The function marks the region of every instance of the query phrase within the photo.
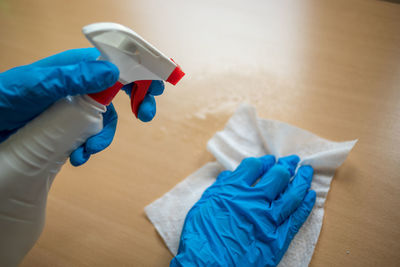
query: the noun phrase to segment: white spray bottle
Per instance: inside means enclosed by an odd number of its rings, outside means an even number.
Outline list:
[[[144,97],[152,80],[165,80],[175,85],[182,78],[184,74],[177,64],[172,61],[134,32],[126,27],[113,23],[96,23],[84,27],[83,32],[90,42],[101,51],[100,59],[112,62],[119,68],[120,74],[119,81],[113,86],[106,90],[99,93],[69,97],[56,102],[39,116],[22,128],[0,145],[0,266],[16,266],[39,238],[44,225],[47,195],[54,178],[73,150],[80,146],[90,137],[100,132],[103,126],[102,114],[123,85],[135,82],[132,92],[131,101],[132,110],[137,117],[138,108]]]

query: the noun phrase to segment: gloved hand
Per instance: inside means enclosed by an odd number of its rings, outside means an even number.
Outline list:
[[[100,54],[96,48],[85,48],[69,50],[46,58],[29,65],[14,68],[0,74],[0,142],[3,141],[58,100],[69,95],[86,94],[98,92],[106,89],[111,86],[117,81],[119,74],[117,67],[111,63],[104,61],[96,61]],[[90,155],[103,150],[111,144],[115,133],[117,122],[117,113],[111,103],[103,115],[104,128],[100,133],[88,139],[83,145],[72,152],[70,159],[71,165],[78,166],[84,163],[89,159]],[[162,94],[164,86],[162,81],[153,81],[148,93],[139,108],[138,117],[145,122],[149,121],[156,115],[156,104],[153,95]],[[128,91],[132,88],[132,84],[125,86],[123,90]]]
[[[291,241],[309,215],[314,205],[316,197],[315,191],[309,190],[313,174],[312,166],[303,166],[299,168],[295,178],[291,181],[300,158],[296,155],[280,158],[276,164],[275,159],[271,154],[260,158],[250,158],[244,159],[235,171],[224,171],[218,177],[215,183],[204,192],[201,198],[192,208],[187,215],[181,235],[179,248],[177,256],[172,260],[170,266],[277,266],[287,249]]]

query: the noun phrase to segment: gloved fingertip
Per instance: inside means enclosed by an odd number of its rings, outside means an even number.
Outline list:
[[[300,160],[299,156],[295,155],[292,155],[284,157],[278,159],[278,164],[283,166],[287,168],[291,175],[293,176],[296,169],[297,165],[300,161]]]
[[[118,120],[118,116],[116,111],[112,103],[107,107],[107,111],[103,115],[103,124],[104,126],[101,132],[87,139],[85,145],[85,149],[86,153],[90,154],[94,154],[99,152],[105,149],[112,143],[116,130]]]
[[[94,154],[104,150],[105,149],[112,143],[115,134],[117,122],[117,120],[115,120],[108,123],[99,134],[96,135],[91,137],[86,141],[85,146],[85,152],[89,154]]]
[[[119,77],[119,71],[117,67],[113,63],[106,61],[90,61],[81,63],[81,68],[85,81],[91,88],[88,88],[88,90],[92,90],[95,92],[104,90],[110,87],[116,83]]]
[[[101,137],[95,136],[90,138],[86,141],[85,148],[87,154],[94,154],[99,152],[103,150],[108,147],[111,142],[105,142],[105,140]]]
[[[106,87],[109,87],[115,84],[117,81],[119,77],[119,70],[117,66],[110,62],[106,61],[95,61],[95,63],[97,62],[97,64],[104,64],[104,70],[101,70],[99,74],[105,73],[104,74],[104,82]]]
[[[87,54],[86,60],[95,60],[99,57],[101,53],[100,52],[97,48],[93,47],[88,47],[90,48],[81,48],[80,50],[85,53]]]
[[[294,223],[298,225],[297,229],[298,228],[305,222],[314,206],[316,201],[316,192],[313,190],[309,190],[304,199],[298,208],[294,213],[293,215],[295,220]]]
[[[126,94],[130,97],[131,97],[132,90],[133,88],[133,83],[129,83],[131,84],[127,84],[122,87],[122,90],[125,91]]]
[[[314,173],[314,169],[309,165],[304,165],[299,168],[298,173],[300,175],[304,178],[309,182],[311,182]]]
[[[268,169],[269,169],[275,164],[276,160],[275,156],[273,155],[265,155],[259,158],[263,163],[263,167],[265,173]]]
[[[307,206],[310,207],[310,211],[314,205],[316,201],[316,192],[313,190],[309,190],[307,194],[304,199],[304,202],[307,203]]]
[[[165,87],[163,81],[159,80],[153,80],[148,91],[148,93],[155,96],[160,95],[164,92]]]
[[[147,122],[151,121],[154,117],[156,113],[156,105],[154,97],[150,95],[146,95],[142,103],[140,104],[138,112],[138,117],[141,121],[146,122]]]
[[[118,115],[112,102],[111,104],[107,106],[107,110],[103,115],[103,123],[104,127],[111,126],[113,126],[115,132],[116,125],[118,120]]]
[[[85,153],[84,148],[85,147],[81,146],[79,147],[71,153],[70,158],[70,164],[76,167],[81,165],[87,162],[90,157],[90,154]]]
[[[261,173],[263,170],[264,164],[262,160],[260,158],[252,157],[247,157],[249,158],[244,158],[235,170],[236,173],[243,171],[245,172],[255,169],[260,171]]]

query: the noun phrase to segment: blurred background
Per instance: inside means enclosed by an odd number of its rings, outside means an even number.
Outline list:
[[[321,234],[310,266],[400,266],[400,174],[400,5],[394,1],[356,0],[317,1],[207,0],[200,1],[160,0],[135,1],[131,0],[68,0],[0,0],[0,72],[72,48],[88,47],[89,43],[81,33],[81,28],[89,23],[105,21],[117,22],[133,29],[165,54],[181,65],[187,76],[176,86],[166,85],[165,93],[157,99],[157,117],[151,124],[144,124],[136,120],[131,112],[128,97],[121,93],[114,102],[119,115],[118,129],[113,143],[109,149],[93,157],[83,167],[75,168],[67,164],[55,180],[49,197],[46,227],[38,243],[24,260],[22,266],[167,266],[172,256],[144,214],[143,207],[159,197],[192,172],[213,158],[205,149],[207,140],[223,126],[239,104],[245,102],[256,106],[259,116],[284,121],[335,141],[360,140],[334,178],[325,208],[326,212]]]

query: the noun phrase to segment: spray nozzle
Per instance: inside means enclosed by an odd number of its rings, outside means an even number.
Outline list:
[[[185,74],[182,70],[173,60],[168,58],[136,33],[127,27],[114,23],[94,23],[84,27],[83,32],[86,37],[101,53],[100,59],[104,59],[113,63],[117,66],[120,72],[119,81],[113,86],[101,92],[89,95],[96,101],[104,105],[109,105],[123,85],[134,82],[131,98],[131,104],[132,110],[137,117],[138,108],[145,96],[152,80],[163,80],[176,85]]]

